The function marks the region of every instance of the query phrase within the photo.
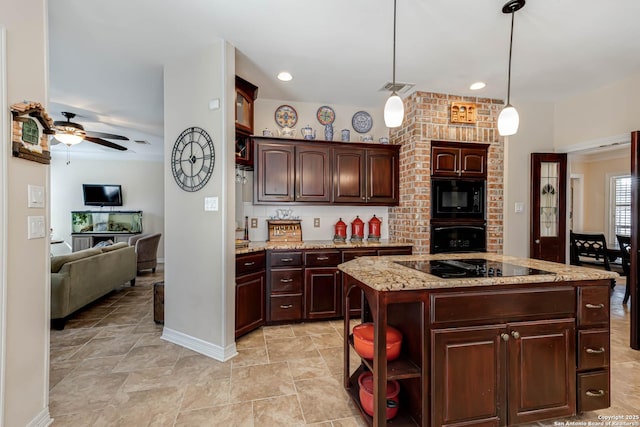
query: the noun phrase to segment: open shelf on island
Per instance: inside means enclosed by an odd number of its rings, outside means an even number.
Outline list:
[[[388,380],[396,380],[414,378],[421,378],[421,372],[419,367],[411,361],[401,356],[399,358],[392,361],[387,361],[387,376]],[[373,371],[373,360],[369,359],[361,358],[362,363],[371,371]],[[355,350],[353,334],[350,334],[349,338],[349,342],[352,348]]]

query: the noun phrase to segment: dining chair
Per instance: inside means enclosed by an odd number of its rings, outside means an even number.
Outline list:
[[[623,299],[623,304],[626,304],[628,302],[630,295],[630,257],[631,241],[630,236],[625,236],[616,234],[617,241],[618,241],[621,253],[622,264],[623,272],[626,278],[626,284],[625,293]]]
[[[607,271],[611,271],[610,262],[610,253],[607,247],[605,235],[601,233],[575,233],[570,230],[570,264],[580,266],[584,264],[602,267]],[[615,286],[615,279],[611,279],[611,286],[612,290]]]

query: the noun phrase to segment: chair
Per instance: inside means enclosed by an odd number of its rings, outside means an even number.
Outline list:
[[[585,264],[603,267],[606,271],[611,271],[610,262],[610,254],[607,248],[606,239],[603,233],[596,234],[578,233],[570,231],[570,264],[580,266]],[[615,280],[612,278],[611,285],[612,290],[615,286]]]
[[[135,246],[135,250],[137,255],[137,273],[142,270],[151,269],[153,273],[155,273],[157,262],[157,250],[162,233],[156,233],[154,234],[144,234],[132,236],[129,238],[128,242],[130,246]]]
[[[622,265],[623,271],[626,278],[626,285],[625,292],[623,300],[623,304],[626,304],[628,302],[630,295],[630,257],[631,241],[630,236],[616,235],[619,245],[621,253]]]

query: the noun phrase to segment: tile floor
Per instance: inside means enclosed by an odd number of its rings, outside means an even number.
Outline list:
[[[50,397],[50,413],[56,426],[225,426],[302,426],[343,427],[364,425],[352,403],[342,388],[342,321],[331,321],[262,328],[240,339],[237,344],[239,355],[226,363],[221,363],[160,339],[161,328],[152,321],[152,284],[163,279],[162,269],[154,273],[138,275],[136,287],[123,287],[72,317],[63,331],[51,330]],[[640,415],[640,353],[628,348],[629,310],[621,304],[624,288],[618,285],[612,299],[612,357],[612,405],[609,409],[559,421],[598,421],[598,415]],[[535,425],[560,425],[549,422]]]

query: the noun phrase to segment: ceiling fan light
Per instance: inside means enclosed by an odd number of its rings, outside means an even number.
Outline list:
[[[501,136],[508,136],[516,134],[518,130],[519,124],[519,115],[516,109],[510,104],[507,104],[500,113],[498,119],[498,131]]]
[[[82,142],[83,138],[82,136],[75,133],[56,133],[55,138],[64,144],[68,146],[76,145],[77,144],[81,142]]]
[[[385,104],[384,111],[384,117],[385,125],[389,128],[393,128],[401,126],[403,121],[404,115],[404,107],[402,99],[394,92],[387,100]]]

